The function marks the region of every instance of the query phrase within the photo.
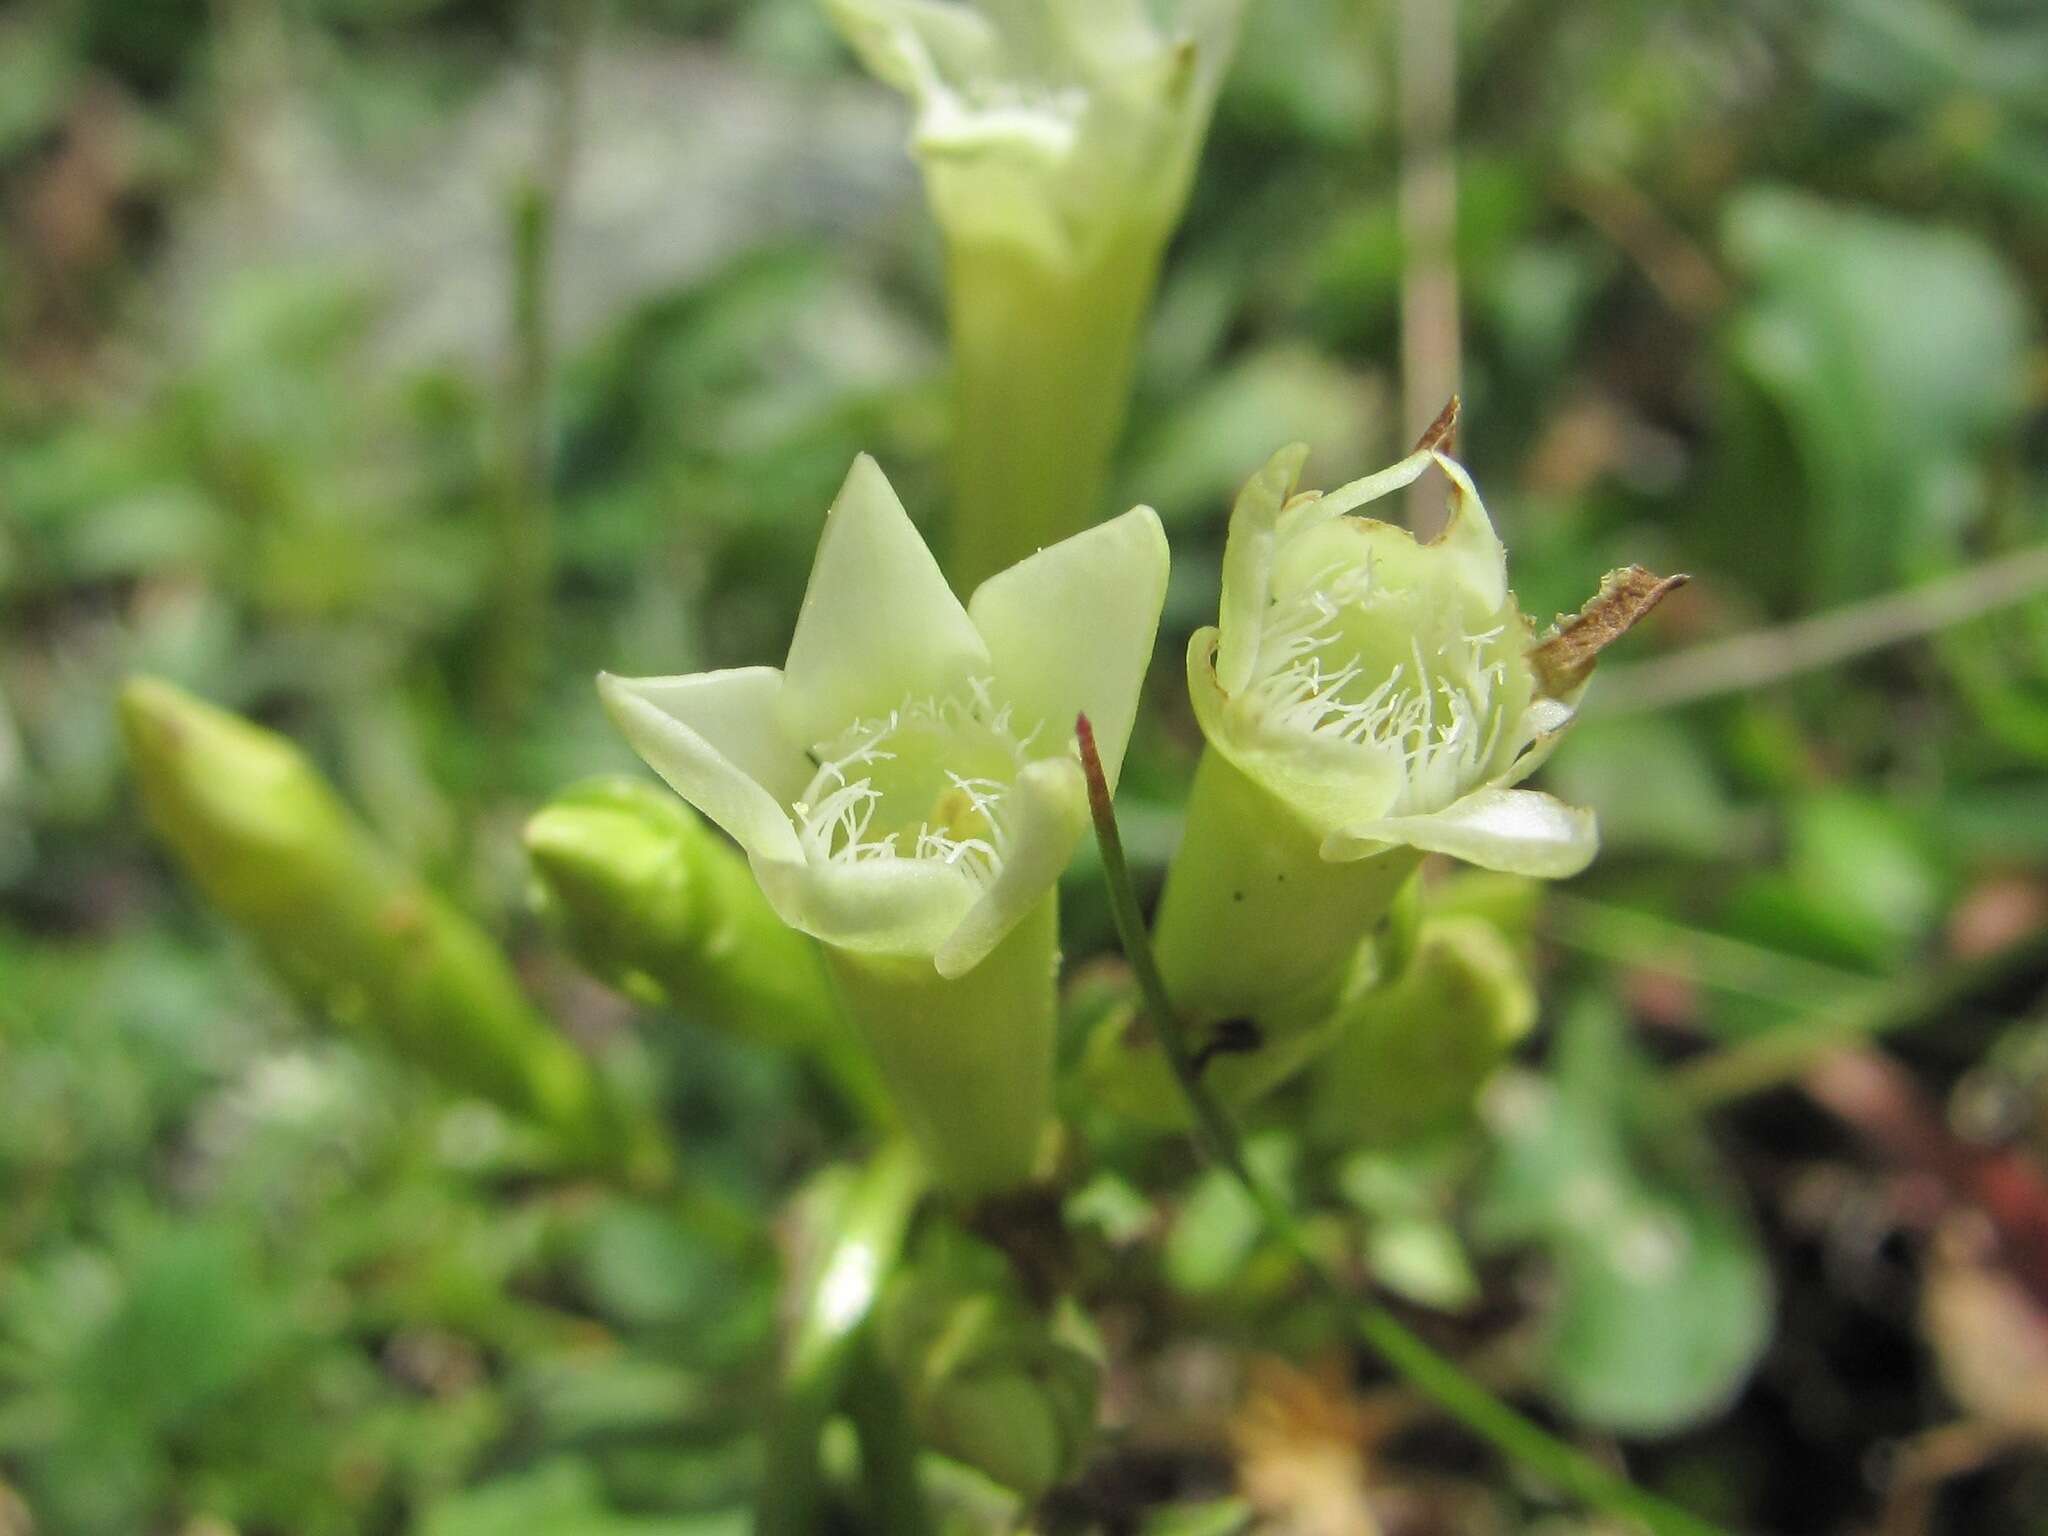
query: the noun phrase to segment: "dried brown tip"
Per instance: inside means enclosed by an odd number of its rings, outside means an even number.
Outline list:
[[[1459,395],[1453,394],[1434,420],[1419,438],[1412,453],[1435,452],[1448,443],[1456,427],[1461,409],[1461,401]]]
[[[1599,592],[1574,616],[1562,616],[1529,656],[1544,695],[1562,698],[1588,679],[1602,650],[1622,636],[1673,591],[1690,580],[1686,574],[1660,578],[1638,565],[1610,572],[1602,581]]]

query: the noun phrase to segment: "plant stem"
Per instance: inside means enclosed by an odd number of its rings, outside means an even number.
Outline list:
[[[1462,346],[1456,243],[1456,52],[1458,7],[1439,0],[1403,0],[1397,9],[1398,67],[1396,71],[1400,151],[1398,214],[1403,254],[1401,285],[1401,367],[1404,426],[1411,437],[1429,427],[1441,403],[1459,390]],[[1408,492],[1408,522],[1419,535],[1433,535],[1445,517],[1441,488],[1419,480]]]
[[[1109,792],[1085,715],[1076,726],[1115,923],[1157,1033],[1210,1155],[1243,1185],[1271,1232],[1293,1251],[1315,1285],[1349,1314],[1358,1337],[1416,1389],[1472,1431],[1560,1489],[1609,1514],[1634,1520],[1655,1536],[1722,1536],[1716,1527],[1629,1483],[1523,1416],[1408,1329],[1384,1306],[1352,1296],[1319,1257],[1289,1206],[1249,1169],[1236,1128],[1197,1070],[1154,959],[1121,846]]]
[[[498,482],[492,499],[496,566],[485,679],[486,710],[499,724],[514,724],[526,713],[544,650],[552,572],[551,439],[550,401],[554,368],[553,291],[559,228],[571,181],[583,53],[594,7],[579,0],[543,0],[544,101],[539,143],[533,167],[513,191],[509,213],[510,281],[509,366],[503,401]]]
[[[1611,716],[1661,709],[1730,693],[1747,692],[1902,642],[1939,631],[2048,592],[2048,544],[2037,544],[1924,584],[1886,594],[1782,625],[1697,646],[1660,659],[1607,670],[1588,702],[1601,716]]]
[[[880,1361],[872,1340],[862,1341],[847,1388],[847,1403],[859,1441],[870,1528],[894,1536],[931,1536],[933,1526],[918,1469],[919,1446],[901,1388]]]
[[[844,1394],[861,1334],[881,1289],[896,1264],[917,1203],[925,1188],[925,1175],[911,1147],[901,1142],[882,1148],[860,1173],[853,1189],[847,1193],[797,1323],[770,1432],[766,1467],[756,1507],[755,1536],[811,1536],[822,1527],[818,1439]]]
[[[1867,991],[1801,1020],[1693,1059],[1673,1069],[1667,1078],[1674,1092],[1695,1109],[1704,1109],[1793,1081],[1828,1056],[1870,1038],[1911,1027],[2048,960],[2048,927],[1985,956],[1894,982],[1869,982]]]

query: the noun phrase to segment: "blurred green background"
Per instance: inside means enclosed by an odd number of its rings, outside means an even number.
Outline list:
[[[600,8],[471,0],[12,0],[0,34],[0,1534],[676,1536],[746,1530],[776,1323],[774,1261],[624,1194],[535,1178],[516,1127],[304,1018],[146,840],[122,763],[112,696],[127,673],[156,672],[302,742],[392,847],[507,942],[535,999],[615,1076],[660,1101],[705,1188],[763,1220],[848,1130],[809,1068],[599,988],[533,917],[518,829],[563,784],[633,762],[601,718],[590,678],[768,661],[784,652],[824,507],[856,451],[874,451],[920,519],[940,511],[948,417],[938,258],[893,95],[854,71],[811,0],[620,0]],[[1308,440],[1311,484],[1334,485],[1405,450],[1427,379],[1462,390],[1461,445],[1508,544],[1524,608],[1547,617],[1628,561],[1696,577],[1617,657],[1546,783],[1603,815],[1604,859],[1555,900],[1468,879],[1453,898],[1538,946],[1545,1007],[1523,1068],[1494,1086],[1483,1170],[1353,1158],[1325,1169],[1279,1132],[1271,1156],[1369,1222],[1378,1279],[1465,1322],[1575,1424],[1624,1438],[1666,1487],[1746,1531],[2037,1532],[2048,1494],[2048,1248],[2036,1153],[2048,1143],[2048,602],[1973,603],[2040,587],[2048,492],[2048,19],[2031,0],[1472,0],[1456,9],[1455,97],[1413,49],[1433,7],[1380,0],[1255,2],[1147,338],[1116,499],[1157,505],[1176,550],[1159,662],[1123,786],[1127,835],[1156,876],[1197,746],[1177,659],[1213,607],[1227,500],[1273,447]],[[1183,1165],[1163,1197],[1098,1180],[1083,1215],[1175,1298],[1163,1320],[1104,1290],[1134,1367],[1110,1398],[1124,1437],[1074,1529],[1126,1530],[1169,1499],[1241,1491],[1275,1532],[1331,1472],[1302,1446],[1338,1446],[1365,1532],[1507,1532],[1498,1473],[1389,1419],[1349,1376],[1274,1375],[1318,1341],[1230,1191]],[[1824,1072],[1757,1051],[1683,1085],[1712,1109],[1693,1146],[1630,1123],[1633,1078],[1684,1056],[1819,1029],[1889,1031]],[[1399,187],[1420,154],[1406,43],[1422,101],[1454,114],[1455,237],[1441,254],[1404,239]],[[1941,593],[1951,610],[1885,604],[1691,675],[1628,665],[1903,590]],[[1404,294],[1449,275],[1463,342],[1402,367]],[[1576,1192],[1594,1171],[1630,1183],[1639,1243],[1591,1231]],[[1103,902],[1082,878],[1067,901],[1070,963],[1111,948]]]

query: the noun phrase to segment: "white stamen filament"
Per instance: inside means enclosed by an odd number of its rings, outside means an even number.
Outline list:
[[[987,679],[970,679],[965,697],[909,699],[883,717],[856,721],[836,739],[813,747],[818,769],[804,794],[790,808],[804,856],[815,862],[858,862],[898,858],[930,859],[961,869],[980,887],[993,881],[1009,851],[1009,832],[1003,812],[1010,774],[1023,764],[1036,729],[1020,739],[1012,730],[1010,706],[994,704]],[[936,799],[904,805],[905,787],[884,788],[875,781],[888,765],[902,763],[944,786]],[[996,772],[962,772],[967,766]],[[915,754],[906,764],[904,748]]]
[[[1472,634],[1439,624],[1409,637],[1408,656],[1365,690],[1367,659],[1358,651],[1340,660],[1345,618],[1379,606],[1393,597],[1377,579],[1376,565],[1368,551],[1363,561],[1331,565],[1291,598],[1274,606],[1261,633],[1246,703],[1264,729],[1340,741],[1365,751],[1396,752],[1403,762],[1403,787],[1388,815],[1436,810],[1485,779],[1509,722],[1502,694],[1508,681],[1508,660],[1496,649],[1506,630],[1502,623]]]

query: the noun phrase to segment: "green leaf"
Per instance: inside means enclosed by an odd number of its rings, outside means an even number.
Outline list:
[[[1972,235],[1832,206],[1782,190],[1758,188],[1736,198],[1723,229],[1730,260],[1750,278],[1754,292],[1732,320],[1725,342],[1732,371],[1764,395],[1788,428],[1813,515],[1789,518],[1783,508],[1799,491],[1781,484],[1748,488],[1771,521],[1751,531],[1802,574],[1798,585],[1808,600],[1838,601],[1879,591],[1950,557],[1984,502],[1983,449],[2014,429],[2026,400],[2027,345],[2033,326],[2012,274],[1993,249]],[[1805,547],[1782,547],[1800,527],[1807,530]]]
[[[1533,1242],[1547,1253],[1557,1293],[1538,1348],[1537,1366],[1547,1389],[1575,1418],[1635,1435],[1670,1433],[1714,1414],[1739,1388],[1764,1348],[1771,1320],[1770,1279],[1755,1231],[1697,1127],[1660,1095],[1615,1012],[1590,998],[1567,1017],[1551,1076],[1519,1075],[1496,1086],[1491,1106],[1498,1156],[1474,1223],[1481,1241],[1494,1247]]]
[[[581,1460],[550,1461],[528,1472],[498,1480],[439,1502],[422,1523],[419,1536],[496,1536],[515,1531],[521,1536],[745,1536],[751,1525],[743,1510],[684,1516],[642,1517],[618,1513],[609,1508],[595,1470]]]

